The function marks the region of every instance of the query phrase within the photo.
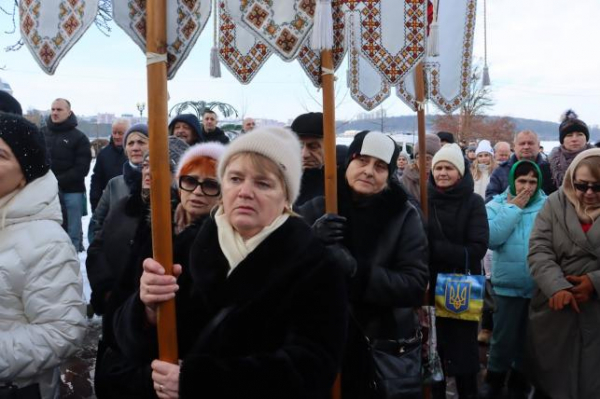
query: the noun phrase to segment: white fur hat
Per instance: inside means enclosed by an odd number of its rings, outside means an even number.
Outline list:
[[[483,140],[479,142],[479,143],[476,150],[476,155],[480,154],[478,153],[486,152],[493,156],[494,152],[490,142],[487,140]]]
[[[434,168],[437,163],[441,161],[445,161],[450,163],[457,168],[461,176],[464,176],[465,170],[465,161],[464,156],[460,148],[455,142],[451,144],[445,144],[434,156],[432,162],[432,168]]]
[[[176,173],[176,178],[179,178],[182,168],[187,164],[198,158],[202,157],[206,157],[214,159],[218,162],[225,151],[225,146],[218,142],[208,142],[206,143],[200,143],[192,146],[187,149],[181,157],[177,166]]]
[[[254,152],[266,157],[275,163],[282,170],[287,188],[288,198],[290,205],[294,203],[299,193],[302,173],[301,150],[301,143],[295,134],[291,130],[273,126],[257,128],[237,138],[227,146],[218,166],[218,178],[222,181],[226,166],[233,155],[244,152]]]

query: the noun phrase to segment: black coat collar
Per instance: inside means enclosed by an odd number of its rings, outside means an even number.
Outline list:
[[[289,278],[289,273],[295,273],[301,278],[302,270],[299,266],[306,262],[307,256],[314,257],[315,263],[320,257],[319,252],[324,252],[323,247],[315,241],[310,232],[310,228],[303,221],[296,217],[291,217],[268,237],[252,252],[227,276],[230,269],[228,262],[220,248],[216,223],[212,217],[204,223],[194,241],[190,255],[191,273],[194,287],[192,296],[200,296],[210,306],[220,307],[235,304],[246,304],[272,286],[278,286],[280,290],[282,286],[273,283],[283,278]],[[295,261],[290,263],[290,258]]]

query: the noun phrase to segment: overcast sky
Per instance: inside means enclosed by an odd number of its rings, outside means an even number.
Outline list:
[[[488,59],[495,105],[490,114],[556,121],[564,110],[571,106],[587,124],[600,125],[600,51],[597,46],[600,36],[600,0],[488,0]],[[40,69],[26,48],[16,52],[3,52],[4,48],[18,41],[18,34],[12,33],[12,19],[0,12],[0,67],[5,66],[6,70],[0,72],[0,78],[9,83],[25,108],[47,109],[55,97],[69,97],[77,114],[91,115],[102,112],[116,113],[137,113],[136,102],[146,101],[146,78],[145,57],[136,45],[113,23],[110,37],[104,36],[94,25],[64,58],[54,76],[48,76]],[[209,78],[209,54],[212,41],[212,18],[187,60],[169,85],[170,105],[186,100],[224,101],[234,105],[243,115],[274,119],[286,122],[303,112],[319,110],[321,93],[314,88],[296,62],[286,63],[273,55],[249,85],[242,85],[222,66],[223,79]],[[349,120],[364,111],[351,99],[346,87],[346,61],[338,71],[336,118]],[[474,53],[475,62],[483,62],[483,0],[479,0]],[[382,105],[388,115],[410,115],[411,111],[393,94]],[[0,0],[0,6],[6,7],[13,0]],[[439,112],[429,105],[428,113]]]

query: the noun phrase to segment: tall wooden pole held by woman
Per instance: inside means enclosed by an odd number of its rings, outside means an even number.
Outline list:
[[[146,38],[147,46],[147,72],[149,131],[150,163],[152,180],[151,187],[151,205],[152,227],[153,257],[166,268],[166,274],[172,274],[172,246],[170,202],[170,191],[171,175],[169,165],[167,130],[168,121],[167,90],[167,73],[166,0],[147,0],[147,34]],[[178,356],[175,311],[175,300],[173,299],[160,305],[158,309],[157,325],[158,329],[159,358],[170,363],[177,364]]]
[[[428,217],[427,190],[427,181],[429,172],[426,168],[426,141],[425,137],[426,133],[426,129],[425,108],[424,110],[425,100],[424,73],[423,64],[419,63],[415,69],[415,83],[417,102],[418,135],[419,154],[421,154],[418,161],[420,178],[420,199],[422,211],[426,221]]]

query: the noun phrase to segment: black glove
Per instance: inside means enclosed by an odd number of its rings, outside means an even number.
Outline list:
[[[357,264],[356,260],[347,248],[341,244],[337,243],[332,245],[326,246],[328,251],[330,260],[337,265],[342,268],[346,277],[351,278],[356,274],[357,268]]]
[[[336,243],[342,241],[344,237],[344,233],[346,218],[335,214],[327,213],[316,220],[312,226],[312,230],[314,235],[327,245]]]

